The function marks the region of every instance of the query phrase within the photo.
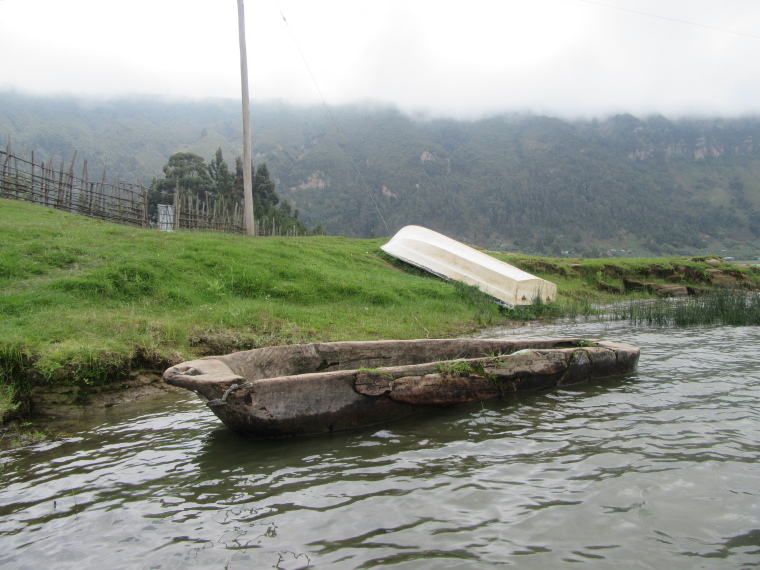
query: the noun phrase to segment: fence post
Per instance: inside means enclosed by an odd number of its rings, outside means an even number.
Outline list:
[[[0,196],[4,195],[6,191],[6,175],[9,170],[10,166],[10,155],[11,147],[10,134],[8,137],[8,142],[5,156],[5,160],[3,162],[2,176],[0,179]]]
[[[35,168],[34,153],[34,149],[31,152],[31,164],[30,185],[31,199],[32,203],[36,204],[35,189]]]
[[[49,207],[55,207],[56,203],[57,195],[55,192],[55,164],[52,156],[48,162],[46,177],[46,207],[49,203]]]
[[[87,198],[86,191],[88,183],[87,161],[86,158],[83,162],[82,174],[82,178],[79,191],[78,208],[78,213],[86,212],[86,206]]]
[[[179,209],[178,198],[178,194],[175,192],[173,200],[173,214],[172,227],[175,232],[178,228],[178,217]]]
[[[57,186],[57,191],[55,199],[55,209],[62,209],[63,201],[63,191],[64,169],[64,163],[62,158],[61,165],[58,171],[58,177],[55,186]],[[54,176],[55,179],[55,173]]]
[[[68,211],[73,213],[73,201],[74,175],[74,171],[75,161],[77,154],[76,149],[73,154],[69,169],[67,176],[68,180]]]
[[[149,211],[148,194],[148,190],[142,186],[142,176],[139,177],[140,190],[143,218],[143,227],[149,227]]]

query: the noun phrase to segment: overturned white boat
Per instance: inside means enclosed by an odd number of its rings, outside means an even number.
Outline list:
[[[510,306],[531,304],[539,296],[545,302],[555,299],[557,292],[555,284],[537,277],[450,238],[429,229],[419,226],[406,226],[397,232],[391,240],[381,247],[386,253],[441,277],[475,286],[501,303]]]

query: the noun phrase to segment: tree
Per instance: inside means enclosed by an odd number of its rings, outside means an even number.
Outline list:
[[[227,197],[232,195],[233,189],[233,178],[230,172],[227,164],[224,160],[221,148],[218,148],[214,157],[208,165],[208,172],[215,185],[215,191],[217,195]]]
[[[214,182],[211,178],[207,167],[202,157],[188,152],[181,152],[173,155],[169,158],[168,162],[163,168],[165,179],[155,179],[152,186],[153,191],[166,194],[173,194],[178,187],[181,193],[188,193],[197,196],[201,196],[206,192],[213,192],[215,188]]]
[[[252,168],[251,176],[253,183],[254,216],[265,223],[265,232],[269,233],[272,229],[272,223],[277,227],[277,233],[282,234],[294,232],[304,236],[307,232],[307,228],[298,218],[300,213],[298,209],[293,209],[292,205],[286,200],[281,202],[276,190],[274,181],[271,180],[266,163],[261,163],[255,170]],[[242,197],[243,187],[243,161],[239,156],[236,160],[236,166],[232,192],[238,198]]]
[[[760,212],[753,211],[748,214],[749,223],[749,227],[752,232],[756,235],[760,236]]]
[[[272,209],[279,203],[279,197],[276,192],[275,185],[271,179],[266,164],[262,162],[255,170],[251,168],[251,177],[253,181],[252,189],[254,204],[254,213],[255,217],[261,217],[270,214]],[[236,171],[233,186],[233,193],[240,198],[242,198],[243,192],[243,161],[239,156],[236,160]]]
[[[244,195],[244,184],[243,165],[243,161],[241,157],[236,157],[235,162],[235,174],[233,178],[233,194],[243,201]]]
[[[253,180],[254,209],[260,209],[261,215],[268,212],[278,204],[279,198],[275,190],[275,184],[270,178],[266,163],[258,164]]]

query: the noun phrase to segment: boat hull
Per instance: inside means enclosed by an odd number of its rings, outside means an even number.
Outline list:
[[[327,432],[381,423],[407,416],[418,410],[485,400],[517,391],[538,390],[579,383],[595,378],[632,373],[636,369],[640,349],[628,344],[570,339],[524,340],[478,339],[419,340],[318,343],[269,347],[181,363],[165,371],[165,382],[194,391],[230,429],[247,436],[266,437]]]
[[[406,226],[397,232],[390,241],[380,247],[387,253],[399,259],[446,279],[462,282],[477,287],[503,305],[511,306],[532,304],[538,297],[546,303],[556,298],[557,289],[555,284],[532,275],[515,267],[441,234],[420,226]]]

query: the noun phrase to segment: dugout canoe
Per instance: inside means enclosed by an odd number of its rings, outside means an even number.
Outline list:
[[[510,306],[531,304],[538,296],[546,302],[556,299],[557,289],[555,284],[530,274],[455,240],[427,228],[412,225],[401,228],[381,249],[390,255],[446,279],[462,282],[477,287],[495,299],[499,303]]]
[[[629,344],[565,338],[541,340],[468,339],[436,339],[318,343],[268,347],[180,363],[164,372],[166,383],[194,391],[229,429],[251,437],[266,437],[327,432],[376,424],[407,416],[422,408],[449,406],[493,398],[517,391],[546,389],[574,384],[595,378],[633,373],[639,360],[639,349]]]

